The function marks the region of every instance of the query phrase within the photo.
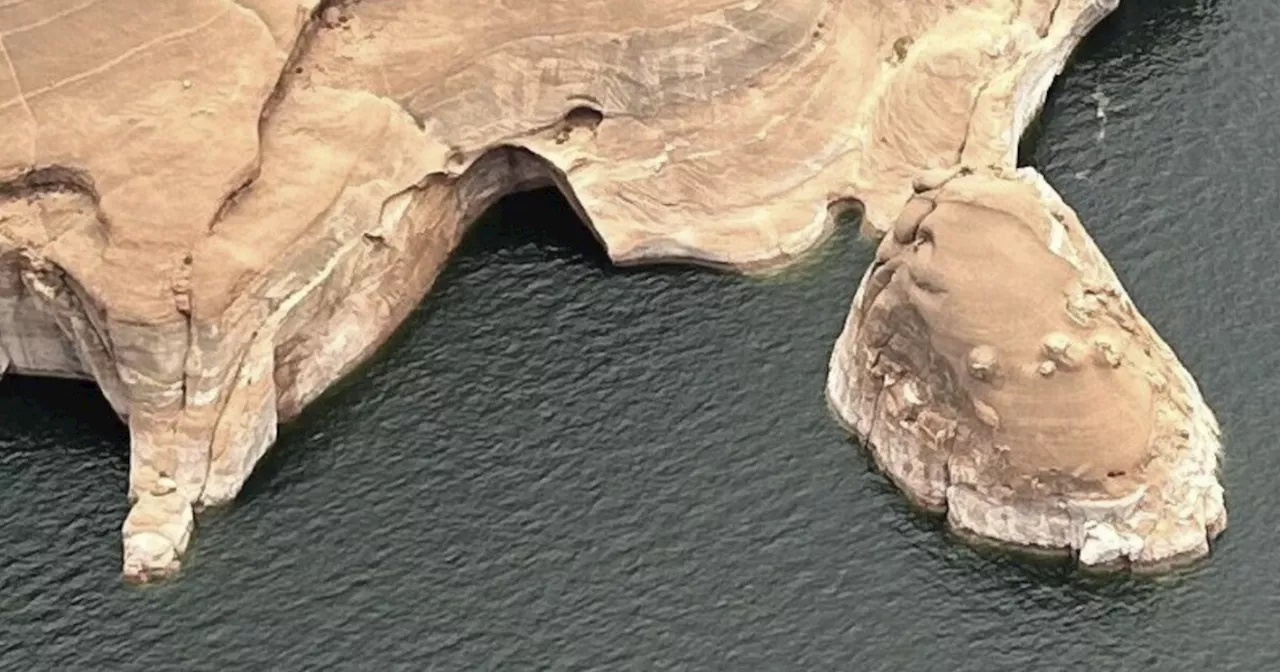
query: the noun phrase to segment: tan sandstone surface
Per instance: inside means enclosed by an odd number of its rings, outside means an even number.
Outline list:
[[[1113,534],[1134,561],[1204,551],[1180,540],[1222,528],[1216,426],[1186,373],[1133,308],[1072,214],[1038,178],[1011,174],[1018,139],[1077,40],[1112,8],[1116,0],[515,0],[462,3],[434,0],[0,0],[0,366],[9,373],[93,378],[131,430],[130,513],[122,528],[125,577],[145,581],[177,571],[199,508],[230,501],[285,422],[377,348],[421,299],[468,225],[489,203],[515,190],[558,185],[618,264],[676,260],[754,272],[780,267],[821,242],[839,213],[856,207],[868,232],[966,229],[934,264],[896,261],[915,245],[905,234],[886,237],[880,290],[863,289],[834,357],[828,392],[838,413],[865,436],[893,478],[923,503],[950,505],[953,524],[999,540],[1096,551],[1082,540]],[[1046,311],[994,326],[1018,300],[999,287],[1026,288],[1043,299],[1087,281],[1130,312],[1078,326]],[[870,424],[892,404],[864,404],[895,388],[878,368],[900,354],[929,410],[971,433],[966,445],[920,436],[923,415]],[[1068,364],[1044,380],[1012,374],[1050,333],[1066,337],[1069,356],[1093,337],[1112,337],[1123,364],[1113,371]],[[989,387],[956,380],[964,352],[990,345],[996,362]],[[862,330],[902,331],[902,352],[867,342]],[[966,175],[929,191],[920,181],[964,166]],[[1046,212],[1062,213],[1066,235],[1036,228]],[[1036,490],[1049,472],[1077,479]],[[919,465],[930,477],[903,476],[898,463]],[[976,416],[999,425],[987,431],[971,422]]]
[[[1222,489],[1216,477],[1220,450],[1219,429],[1190,375],[1137,310],[1073,213],[1036,173],[972,174],[922,175],[914,195],[882,242],[854,300],[854,306],[832,357],[827,395],[838,415],[865,438],[882,469],[921,507],[946,510],[949,525],[960,533],[1034,549],[1072,549],[1082,564],[1157,568],[1208,553],[1208,541],[1227,524]]]

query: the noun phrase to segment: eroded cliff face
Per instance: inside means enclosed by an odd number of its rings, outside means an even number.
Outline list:
[[[1114,0],[704,0],[456,3],[439,0],[367,0],[319,4],[318,0],[21,0],[0,5],[0,359],[9,372],[93,378],[129,426],[132,444],[129,491],[133,507],[123,529],[125,576],[140,581],[175,572],[191,534],[194,509],[231,500],[284,422],[377,348],[424,295],[469,222],[498,197],[515,190],[558,184],[619,264],[672,259],[753,272],[779,267],[821,242],[841,210],[857,206],[871,235],[888,230],[912,198],[919,174],[963,166],[991,176],[1012,165],[1017,140],[1078,37],[1114,6]],[[856,336],[848,336],[838,350],[856,359]],[[845,386],[856,389],[864,378],[850,372]],[[1040,283],[1034,267],[1012,269]]]

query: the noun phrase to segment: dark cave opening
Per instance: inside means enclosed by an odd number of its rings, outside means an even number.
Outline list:
[[[583,259],[593,266],[604,268],[613,266],[605,248],[586,222],[577,215],[568,198],[557,187],[549,186],[507,195],[488,209],[472,224],[460,245],[452,254],[453,259],[497,250],[531,245],[546,251],[553,258],[573,257]]]
[[[106,443],[117,449],[122,459],[127,461],[129,441],[127,428],[92,381],[7,374],[0,382],[0,415],[5,419],[0,425],[0,451],[20,451],[31,443],[47,443],[61,447]]]

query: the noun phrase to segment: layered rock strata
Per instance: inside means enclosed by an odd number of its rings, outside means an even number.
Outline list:
[[[878,464],[919,506],[945,511],[949,525],[961,533],[1030,549],[1074,551],[1082,565],[1158,568],[1203,555],[1226,524],[1223,491],[1216,477],[1221,447],[1218,426],[1189,374],[1138,311],[1074,214],[1034,171],[1005,176],[959,173],[924,178],[878,251],[862,282],[832,358],[827,394],[839,416],[865,438]]]
[[[754,272],[782,266],[823,240],[840,211],[858,207],[868,234],[887,230],[913,198],[918,175],[965,166],[985,174],[1012,165],[1017,139],[1079,36],[1115,5],[1113,0],[701,0],[459,3],[440,0],[96,0],[21,0],[0,3],[0,364],[11,373],[92,378],[130,428],[130,512],[122,530],[125,577],[144,581],[176,572],[191,535],[195,509],[230,501],[284,423],[376,349],[424,295],[470,221],[506,192],[558,185],[618,264],[676,260]],[[850,375],[846,387],[855,390],[870,378]]]

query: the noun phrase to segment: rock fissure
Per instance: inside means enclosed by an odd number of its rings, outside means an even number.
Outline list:
[[[1064,0],[1054,0],[1050,8],[1045,30],[1043,34],[1047,35],[1048,31],[1055,23],[1057,14]],[[1079,35],[1083,36],[1085,31],[1080,31]]]
[[[964,168],[964,161],[965,151],[969,144],[971,127],[969,127],[962,138],[956,153],[956,158],[954,164],[957,169]],[[983,82],[978,88],[974,96],[970,111],[970,119],[977,119],[977,112],[989,85],[989,82]]]

